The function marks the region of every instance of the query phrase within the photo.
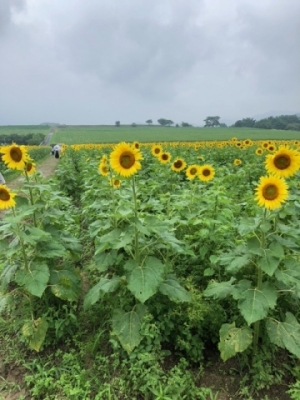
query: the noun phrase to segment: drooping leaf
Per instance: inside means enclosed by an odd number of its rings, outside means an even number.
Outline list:
[[[275,275],[276,279],[281,282],[290,287],[296,287],[299,291],[300,289],[300,273],[299,264],[297,260],[295,259],[289,258],[291,259],[285,259],[284,262],[284,266],[281,268],[276,270]]]
[[[123,348],[130,354],[136,346],[138,346],[142,338],[140,334],[140,330],[143,317],[147,310],[146,306],[142,304],[138,304],[138,305],[128,312],[118,309],[113,312],[112,322],[112,326],[113,332],[118,338]]]
[[[238,307],[246,321],[249,325],[259,320],[266,318],[269,310],[275,307],[278,294],[276,289],[271,283],[264,282],[260,291],[256,287],[247,289],[244,294],[240,299],[238,303]]]
[[[51,238],[51,240],[37,244],[37,250],[40,257],[52,259],[52,258],[65,257],[67,254],[65,247],[59,242],[58,241]]]
[[[34,262],[30,266],[28,271],[24,270],[19,270],[16,274],[15,279],[18,284],[25,287],[28,291],[28,292],[37,297],[41,297],[45,290],[47,286],[50,274],[49,269],[46,263],[42,263]]]
[[[96,263],[96,267],[98,271],[102,272],[106,271],[109,267],[113,265],[117,258],[117,254],[116,250],[111,250],[111,251],[98,254],[96,253],[94,257],[95,263]]]
[[[247,327],[236,328],[234,321],[232,324],[222,324],[220,331],[220,341],[218,345],[221,355],[222,360],[225,361],[234,356],[239,352],[242,352],[246,350],[252,342],[252,330]]]
[[[87,309],[97,302],[101,297],[103,295],[106,293],[114,292],[118,287],[120,282],[120,277],[118,276],[114,276],[111,278],[102,277],[98,283],[93,287],[92,287],[86,295],[84,301],[84,307],[85,311]]]
[[[178,280],[174,276],[170,276],[165,280],[163,281],[159,287],[159,291],[163,294],[167,296],[173,301],[177,303],[184,302],[189,302],[191,298],[189,292],[179,284]]]
[[[203,295],[207,297],[212,297],[215,299],[222,299],[226,297],[230,294],[231,294],[234,288],[233,282],[236,280],[234,277],[231,277],[229,281],[220,282],[212,281],[208,284],[208,287],[204,290]]]
[[[69,265],[65,265],[61,268],[51,269],[49,282],[51,286],[51,290],[54,295],[59,298],[63,300],[71,301],[75,301],[77,300],[81,290],[81,281],[80,276],[77,270],[73,266]]]
[[[139,301],[143,303],[153,295],[157,292],[159,285],[163,282],[164,266],[159,260],[154,257],[148,257],[141,265],[137,264],[135,268],[131,272],[128,279],[128,288]]]
[[[45,339],[46,333],[48,328],[48,324],[46,320],[42,318],[38,318],[37,320],[31,320],[25,323],[22,328],[22,333],[23,335],[27,340],[30,348],[38,352],[39,352],[40,349]]]
[[[268,319],[266,322],[266,328],[271,342],[280,347],[285,348],[298,358],[300,358],[300,325],[292,313],[287,312],[285,322],[281,322],[274,319]]]

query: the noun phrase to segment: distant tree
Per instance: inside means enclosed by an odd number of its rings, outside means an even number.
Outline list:
[[[209,116],[204,120],[205,122],[205,127],[209,127],[220,126],[220,122],[219,121],[220,117],[218,116]]]
[[[137,127],[137,124],[136,123],[132,123],[131,126],[133,127]]]
[[[220,123],[220,127],[225,128],[227,128],[227,125],[224,123]]]
[[[192,125],[186,122],[182,122],[181,125],[183,127],[192,127]]]
[[[236,127],[242,127],[243,125],[242,124],[242,120],[237,120],[233,126]]]
[[[166,119],[162,118],[159,118],[161,119],[157,120],[160,125],[165,126],[169,126],[174,124],[175,123],[171,120]]]
[[[116,127],[120,127],[120,121],[116,121],[115,123]]]
[[[177,129],[179,126],[179,124],[177,122],[175,126]]]
[[[151,125],[153,123],[152,119],[149,119],[145,122],[149,125]]]

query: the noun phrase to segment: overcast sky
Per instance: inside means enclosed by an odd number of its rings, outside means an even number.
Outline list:
[[[269,112],[300,113],[300,0],[0,0],[0,125],[27,124],[38,124],[44,122],[54,122],[69,124],[114,124],[117,119],[124,123],[144,123],[148,118],[155,122],[160,118],[172,119],[175,123],[188,122],[198,126],[203,125],[203,119],[210,115],[219,115],[222,121],[228,122]]]

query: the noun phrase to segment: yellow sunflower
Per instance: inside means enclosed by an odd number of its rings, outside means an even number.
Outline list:
[[[263,153],[263,149],[260,147],[258,147],[255,151],[256,155],[262,155]]]
[[[277,176],[286,178],[291,176],[295,174],[299,170],[300,164],[300,153],[296,150],[292,149],[287,146],[280,146],[276,153],[268,155],[265,162],[266,168],[268,173],[277,175]]]
[[[15,203],[16,205],[14,198],[17,195],[14,193],[10,192],[10,190],[4,185],[0,185],[0,209],[6,209],[10,208],[15,207]]]
[[[181,171],[186,167],[186,163],[183,159],[179,158],[177,158],[172,164],[171,169],[176,172],[180,172]]]
[[[25,167],[25,163],[29,160],[29,156],[27,152],[26,147],[23,145],[20,146],[14,143],[12,145],[8,146],[3,146],[0,150],[1,153],[3,153],[2,158],[3,162],[6,164],[9,169],[22,170],[24,170]]]
[[[282,204],[282,203],[286,201],[288,197],[288,187],[284,179],[276,176],[266,176],[260,178],[260,182],[255,190],[256,191],[255,198],[259,206],[264,207],[268,209],[272,209],[279,208]]]
[[[199,168],[200,168],[199,166],[194,164],[195,165],[191,165],[187,168],[186,173],[186,175],[188,179],[192,180],[197,176],[199,172]]]
[[[157,144],[156,144],[151,147],[151,151],[152,155],[155,155],[153,156],[158,157],[162,152],[162,146]]]
[[[234,163],[234,165],[238,166],[239,165],[243,162],[239,159],[235,159],[233,163]]]
[[[140,148],[140,143],[136,141],[135,142],[134,140],[133,145],[134,148],[139,150]]]
[[[99,164],[98,169],[99,173],[103,176],[107,176],[109,173],[109,167],[107,163],[102,161]]]
[[[122,142],[115,146],[113,150],[110,155],[110,164],[113,170],[120,175],[124,177],[129,177],[134,174],[138,172],[139,169],[141,169],[141,163],[138,161],[143,159],[142,155],[139,150],[134,148],[130,145],[124,142]]]
[[[112,178],[110,181],[110,185],[114,187],[113,188],[117,189],[118,188],[119,188],[121,184],[121,180],[120,180],[116,178]]]
[[[201,166],[199,171],[199,175],[198,175],[200,180],[205,181],[209,181],[213,179],[215,174],[215,171],[213,167],[207,164],[202,166]]]
[[[25,168],[25,172],[27,175],[31,175],[35,173],[36,171],[36,164],[34,162],[30,161],[29,161],[27,162],[26,163]]]
[[[158,158],[159,160],[162,164],[166,164],[166,163],[170,162],[171,158],[171,154],[168,152],[162,152],[159,156]]]

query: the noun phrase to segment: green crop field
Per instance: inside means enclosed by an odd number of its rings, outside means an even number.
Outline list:
[[[47,126],[37,125],[20,125],[12,126],[14,125],[11,125],[7,126],[0,126],[0,137],[3,135],[8,135],[15,134],[19,135],[36,134],[42,133],[42,134],[46,135],[51,131],[51,127]]]
[[[300,132],[295,131],[275,130],[271,130],[244,128],[192,128],[149,126],[137,126],[136,128],[129,126],[123,126],[119,127],[111,126],[69,126],[62,128],[57,128],[51,139],[51,143],[79,144],[90,143],[117,143],[122,141],[131,142],[135,141],[144,142],[199,141],[230,140],[233,136],[241,140],[247,139],[256,140],[300,140]]]

